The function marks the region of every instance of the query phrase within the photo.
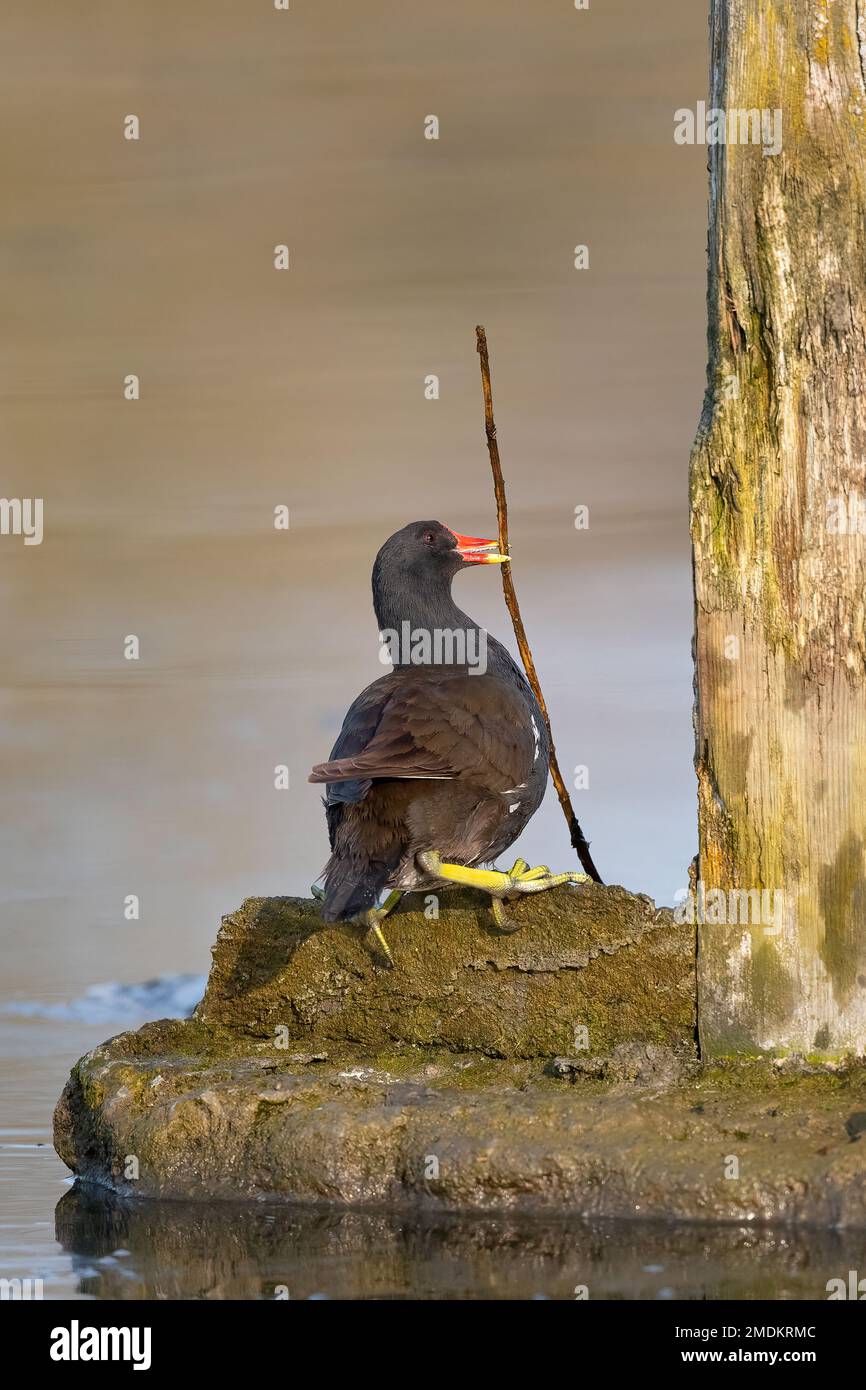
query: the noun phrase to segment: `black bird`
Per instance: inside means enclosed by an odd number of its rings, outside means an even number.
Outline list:
[[[379,923],[405,891],[429,891],[453,883],[477,886],[491,895],[496,923],[510,930],[501,902],[511,894],[542,891],[558,884],[587,881],[584,873],[552,874],[546,866],[531,868],[519,859],[508,873],[477,867],[491,863],[515,841],[542,801],[549,771],[549,742],[545,722],[530,686],[504,646],[458,608],[451,595],[452,579],[461,568],[507,561],[495,541],[463,536],[434,520],[408,524],[385,542],[377,555],[372,574],[373,604],[381,634],[389,644],[394,670],[366,688],[351,705],[328,762],[313,767],[309,781],[328,784],[325,804],[332,853],[324,871],[323,918],[331,922],[363,916],[390,963],[391,955]],[[381,907],[376,904],[384,889],[392,890]]]

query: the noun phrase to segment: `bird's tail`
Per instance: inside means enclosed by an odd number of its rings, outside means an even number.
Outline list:
[[[330,788],[327,809],[332,853],[324,871],[324,895],[322,914],[325,921],[349,920],[375,906],[380,892],[391,885],[405,851],[405,833],[395,821],[393,805],[390,816],[380,803],[380,797],[386,793],[375,787],[359,802],[332,804]]]

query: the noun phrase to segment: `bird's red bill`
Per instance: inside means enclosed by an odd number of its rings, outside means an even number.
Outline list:
[[[498,541],[479,537],[467,536],[452,531],[456,541],[456,548],[462,559],[468,564],[502,563],[510,558],[500,553]]]

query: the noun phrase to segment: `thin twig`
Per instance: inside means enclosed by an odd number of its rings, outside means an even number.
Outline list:
[[[518,647],[528,680],[540,707],[547,729],[550,746],[549,762],[551,775],[568,828],[571,842],[586,873],[596,882],[602,882],[591,855],[589,845],[580,827],[558,764],[548,712],[523,624],[511,571],[511,564],[506,562],[500,566],[505,600],[511,618]],[[499,532],[498,540],[501,553],[509,555],[507,503],[494,420],[489,358],[485,329],[479,325],[476,329],[477,349],[480,357],[487,443],[494,483]]]

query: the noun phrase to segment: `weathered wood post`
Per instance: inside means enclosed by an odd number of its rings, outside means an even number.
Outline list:
[[[866,1049],[866,636],[866,59],[866,0],[710,0],[711,94],[707,115],[710,174],[708,391],[691,462],[691,506],[696,608],[696,763],[699,793],[698,922],[699,1029],[703,1054],[792,1050],[828,1057]],[[775,112],[781,112],[781,148],[775,151]],[[727,142],[712,144],[714,116]]]

